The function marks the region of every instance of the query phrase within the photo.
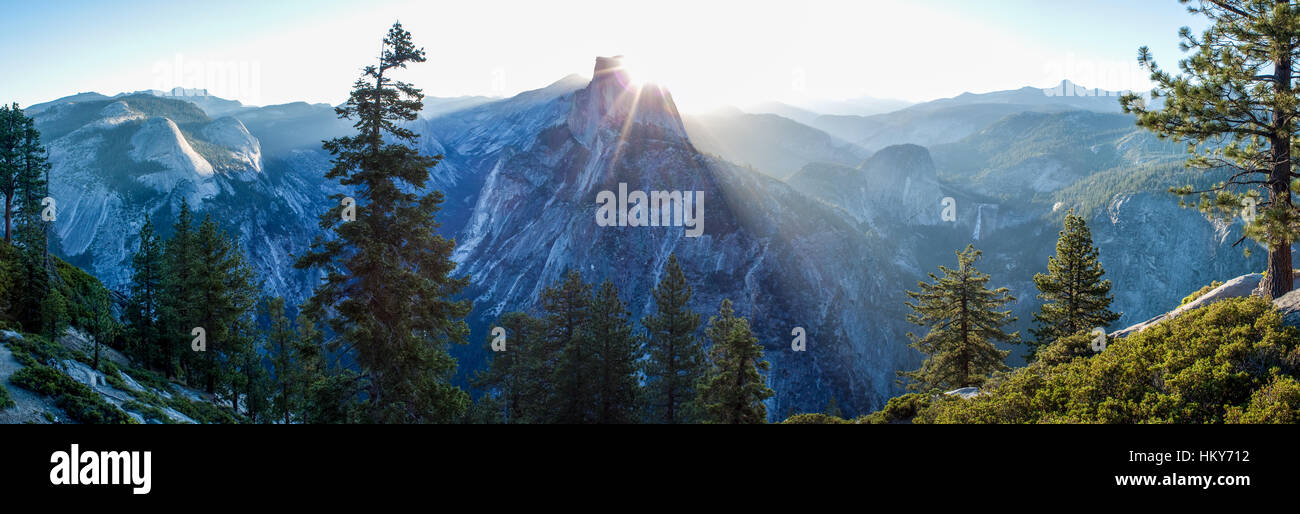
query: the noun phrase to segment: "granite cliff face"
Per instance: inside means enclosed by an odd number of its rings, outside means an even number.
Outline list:
[[[237,118],[225,117],[213,120],[192,103],[149,95],[130,96],[46,104],[33,116],[45,138],[51,164],[51,194],[58,206],[55,228],[59,240],[55,251],[99,277],[111,290],[126,291],[130,278],[130,258],[139,246],[138,234],[147,213],[163,234],[169,234],[182,197],[190,203],[200,217],[210,215],[239,240],[269,293],[285,296],[291,302],[299,302],[310,292],[313,276],[292,269],[292,255],[304,252],[318,231],[314,220],[334,188],[319,178],[326,163],[321,154],[287,154],[264,160],[259,142]]]
[[[543,104],[495,113],[525,126],[540,127],[534,135],[496,145],[455,145],[465,138],[438,127],[430,132],[444,134],[461,172],[457,190],[475,189],[472,211],[458,237],[457,261],[473,279],[469,294],[476,304],[474,326],[481,335],[502,312],[533,308],[542,289],[557,282],[569,269],[578,270],[589,281],[614,280],[635,320],[653,310],[651,293],[670,254],[677,254],[695,291],[692,307],[708,317],[725,297],[734,300],[738,314],[749,316],[774,368],[768,380],[778,393],[768,407],[773,414],[820,408],[833,395],[852,412],[866,412],[898,391],[891,372],[916,360],[906,347],[901,318],[879,314],[899,310],[901,294],[879,270],[895,268],[884,246],[853,219],[764,175],[700,154],[688,140],[669,92],[653,86],[638,87],[625,81],[613,60],[599,60],[591,83],[581,89],[556,96]],[[689,191],[703,196],[703,234],[688,238],[685,227],[600,226],[596,223],[597,195],[603,191],[617,192],[621,183],[629,191]],[[799,325],[809,332],[808,352],[792,352],[790,332]],[[468,348],[460,356],[467,365],[483,359],[481,348]],[[493,115],[472,110],[461,115],[491,124]]]

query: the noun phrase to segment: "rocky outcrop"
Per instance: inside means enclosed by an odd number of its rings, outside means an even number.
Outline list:
[[[1225,299],[1246,297],[1261,294],[1259,289],[1264,277],[1262,274],[1250,274],[1228,280],[1222,285],[1167,313],[1159,315],[1144,322],[1110,333],[1114,337],[1123,337],[1140,332],[1155,325],[1175,318],[1186,313]],[[1273,300],[1274,307],[1283,314],[1285,324],[1300,327],[1300,290],[1295,290],[1287,294]],[[1300,271],[1294,274],[1294,280],[1300,280]]]

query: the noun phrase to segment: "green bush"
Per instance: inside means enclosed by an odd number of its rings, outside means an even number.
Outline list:
[[[782,424],[850,424],[850,421],[837,417],[821,413],[807,413],[805,414],[798,414],[791,416],[780,423]]]
[[[3,384],[0,384],[0,410],[15,406],[15,404],[11,398],[8,391]]]
[[[178,393],[167,400],[167,405],[199,423],[208,424],[235,424],[240,423],[242,419],[236,418],[230,411],[207,402],[192,402]]]
[[[1274,376],[1266,386],[1254,392],[1250,402],[1245,408],[1230,406],[1226,422],[1235,423],[1261,424],[1265,423],[1288,424],[1300,423],[1300,387],[1300,383],[1290,376]]]
[[[1069,336],[1063,337],[1046,346],[1042,347],[1035,355],[1036,361],[1045,365],[1054,365],[1063,364],[1080,357],[1090,357],[1096,353],[1092,348],[1092,335],[1087,332],[1081,332]]]
[[[172,424],[173,422],[170,417],[166,415],[163,410],[155,406],[132,400],[123,404],[123,409],[141,414],[146,420],[154,420],[166,424]]]
[[[162,391],[172,392],[171,383],[161,374],[141,368],[130,368],[126,373],[140,384]]]
[[[10,339],[6,342],[17,360],[25,366],[44,365],[65,360],[79,358],[75,353],[59,344],[51,342],[43,336],[28,333],[19,338]]]
[[[1089,357],[1048,358],[1011,372],[996,375],[985,385],[984,393],[971,399],[940,397],[917,414],[915,422],[952,423],[1176,423],[1271,422],[1294,419],[1300,407],[1300,388],[1294,378],[1300,370],[1300,330],[1282,325],[1281,317],[1268,300],[1252,297],[1223,300],[1110,343],[1105,351]],[[1081,342],[1074,337],[1062,339],[1059,354],[1070,355]]]
[[[937,392],[912,393],[890,399],[884,408],[879,411],[859,417],[854,421],[860,424],[890,424],[910,422],[917,414],[921,410],[929,406]]]
[[[48,366],[37,364],[25,367],[14,373],[9,379],[12,383],[30,390],[44,394],[55,399],[57,405],[76,421],[89,424],[126,424],[134,421],[121,410],[105,401],[89,387],[70,378],[62,372]]]

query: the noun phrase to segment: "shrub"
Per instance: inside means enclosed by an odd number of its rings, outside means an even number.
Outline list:
[[[1244,409],[1240,407],[1230,407],[1227,417],[1227,422],[1260,424],[1264,423],[1287,424],[1300,423],[1300,383],[1290,376],[1274,376],[1266,386],[1254,392],[1250,402]]]
[[[169,424],[173,423],[170,417],[165,414],[162,410],[157,407],[132,400],[123,404],[123,409],[141,414],[146,420],[154,420],[165,424]]]
[[[1293,419],[1300,408],[1300,387],[1294,379],[1300,368],[1300,330],[1285,325],[1268,300],[1254,297],[1223,300],[1110,343],[1105,351],[1083,359],[1074,354],[1083,341],[1073,337],[1064,339],[1051,357],[990,379],[981,395],[970,399],[940,397],[916,414],[915,422],[958,423],[1173,423],[1274,422]]]
[[[861,424],[882,424],[905,423],[910,422],[917,414],[921,410],[929,406],[936,393],[931,391],[930,393],[912,393],[890,399],[884,408],[879,411],[859,417],[854,422]]]
[[[7,390],[2,383],[0,386],[0,410],[15,406],[15,404],[11,398]]]
[[[210,424],[232,424],[241,423],[240,419],[227,410],[207,402],[193,402],[179,394],[175,394],[167,401],[167,405],[199,423]]]
[[[808,413],[806,414],[798,414],[791,416],[780,424],[851,424],[847,420],[837,417],[821,413]]]
[[[126,424],[132,422],[131,418],[121,410],[105,401],[86,385],[77,382],[58,370],[41,364],[37,364],[21,368],[10,377],[11,382],[24,388],[50,396],[56,400],[56,404],[75,420],[89,424]]]

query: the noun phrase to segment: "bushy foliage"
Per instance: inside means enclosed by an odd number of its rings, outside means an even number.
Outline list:
[[[970,399],[943,396],[918,413],[914,421],[937,423],[1180,423],[1281,422],[1294,419],[1300,404],[1300,389],[1293,378],[1300,372],[1300,330],[1283,325],[1281,316],[1266,299],[1252,297],[1224,300],[1110,343],[1104,351],[1091,356],[1085,355],[1086,334],[1064,338],[1046,348],[1043,358],[1029,366],[996,376],[985,385],[983,394]]]
[[[852,424],[850,421],[834,416],[822,413],[806,413],[804,414],[798,414],[791,416],[780,423],[782,424]]]
[[[62,372],[51,367],[39,364],[21,368],[9,378],[13,384],[47,395],[55,399],[57,405],[76,421],[89,424],[126,424],[132,422],[131,418],[121,410],[103,400],[101,396],[87,386],[72,379]]]
[[[15,404],[11,398],[8,391],[3,384],[0,384],[0,410],[7,409],[5,408],[13,407]]]
[[[1244,407],[1228,407],[1227,423],[1268,423],[1291,424],[1300,423],[1300,383],[1295,378],[1288,376],[1274,375],[1268,384],[1254,392],[1248,405]]]
[[[862,424],[889,424],[909,422],[918,412],[928,407],[931,403],[936,393],[912,393],[889,399],[884,409],[859,417],[856,422]]]

